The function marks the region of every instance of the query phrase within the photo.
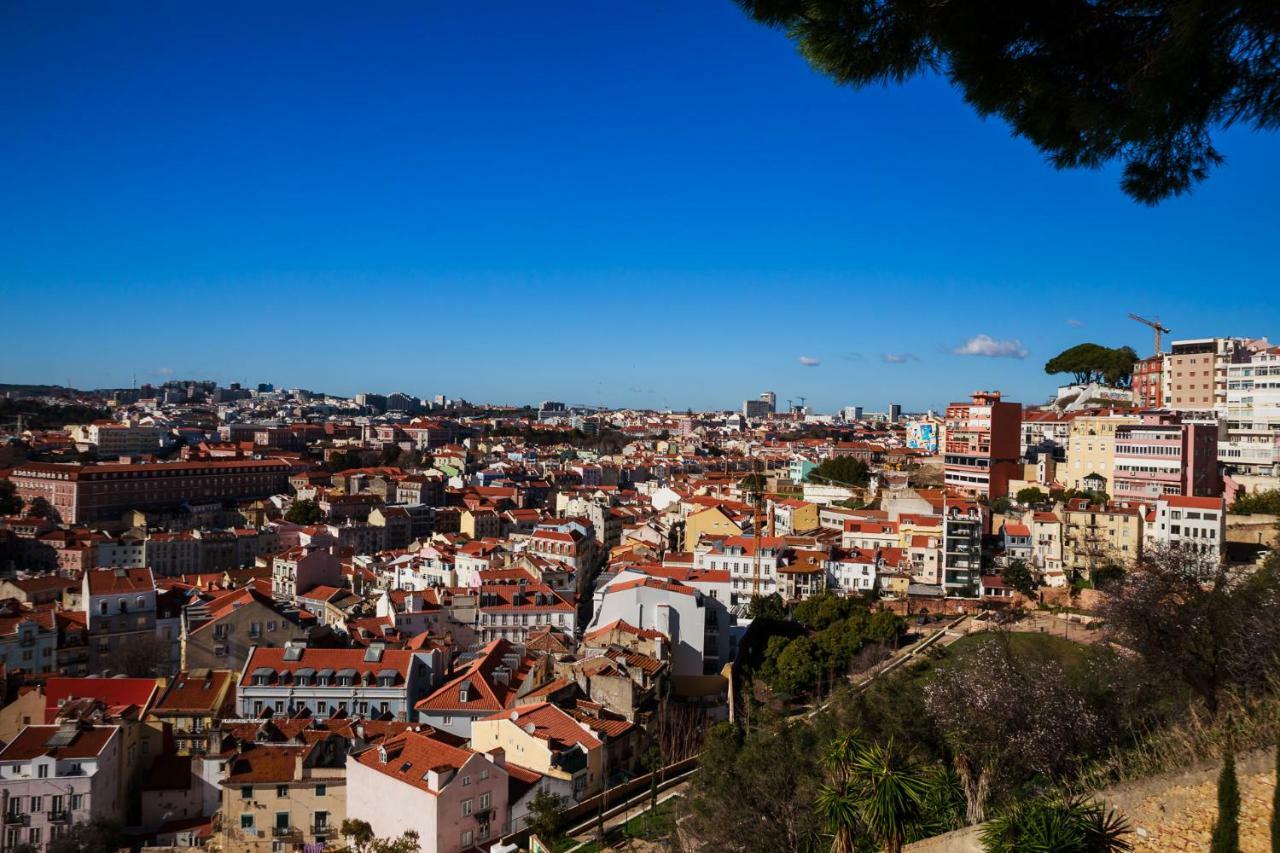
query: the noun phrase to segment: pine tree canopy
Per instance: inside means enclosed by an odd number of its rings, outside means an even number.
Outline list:
[[[786,31],[812,65],[844,85],[901,82],[921,72],[942,72],[981,116],[997,115],[1010,124],[1015,134],[1031,141],[1057,168],[1096,167],[1115,160],[1123,164],[1122,188],[1133,198],[1148,205],[1188,191],[1223,159],[1212,143],[1211,131],[1236,123],[1272,130],[1280,123],[1280,4],[1270,0],[1206,3],[1199,0],[1058,0],[1051,2],[992,3],[979,0],[736,0],[755,20]]]

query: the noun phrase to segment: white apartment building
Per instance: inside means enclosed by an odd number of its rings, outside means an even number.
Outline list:
[[[0,752],[0,790],[3,796],[3,808],[0,812],[4,850],[12,850],[26,844],[38,851],[46,851],[53,840],[73,827],[95,818],[116,821],[124,819],[127,792],[120,783],[122,737],[118,726],[94,726],[73,720],[56,725],[29,725]]]
[[[745,607],[753,595],[754,575],[756,563],[754,536],[736,536],[723,539],[707,539],[698,545],[694,552],[694,570],[699,571],[728,571],[730,579],[730,608]],[[777,570],[783,557],[785,542],[781,537],[761,536],[759,566],[760,576],[760,595],[767,596],[779,591]]]
[[[1222,559],[1222,547],[1226,537],[1226,507],[1223,498],[1168,495],[1156,501],[1152,520],[1146,524],[1144,538],[1151,544],[1190,548],[1206,555],[1217,561]]]
[[[1218,459],[1238,480],[1241,475],[1260,478],[1280,478],[1280,347],[1272,347],[1254,353],[1245,360],[1227,365],[1226,405],[1219,410],[1225,420],[1225,436],[1219,440]]]

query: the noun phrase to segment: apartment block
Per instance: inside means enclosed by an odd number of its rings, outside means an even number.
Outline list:
[[[1217,427],[1213,424],[1184,422],[1178,414],[1149,413],[1141,416],[1140,423],[1122,425],[1116,429],[1112,496],[1118,499],[1153,499],[1168,495],[1216,496],[1222,493],[1222,484],[1218,469]]]
[[[1225,409],[1225,438],[1219,443],[1218,459],[1232,474],[1263,478],[1280,478],[1280,347],[1272,347],[1251,354],[1243,360],[1229,365]]]
[[[1000,393],[983,391],[973,394],[969,403],[952,403],[947,407],[944,455],[946,486],[993,499],[1007,495],[1009,481],[1019,476],[1018,464],[1021,438],[1021,404],[1002,401]]]

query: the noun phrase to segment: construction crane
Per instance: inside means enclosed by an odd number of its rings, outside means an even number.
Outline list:
[[[752,477],[754,489],[753,536],[753,561],[752,600],[760,598],[761,576],[761,533],[763,526],[763,520],[762,513],[764,501],[765,481],[762,464],[759,457],[752,457]]]
[[[1159,356],[1162,352],[1162,334],[1172,331],[1161,324],[1158,317],[1154,320],[1149,320],[1134,313],[1129,313],[1128,317],[1153,329],[1154,333],[1154,349],[1155,355]]]

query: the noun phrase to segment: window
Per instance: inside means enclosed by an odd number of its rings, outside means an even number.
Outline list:
[[[465,817],[471,815],[473,812],[473,799],[469,798],[463,800],[461,806],[461,814]]]
[[[84,802],[83,799],[83,794],[72,794],[71,799],[71,806],[72,810],[79,810],[83,809]]]
[[[489,809],[491,802],[491,794],[488,792],[483,792],[479,798],[479,808],[481,811],[485,811]]]
[[[240,817],[240,825],[242,830],[249,830],[253,829],[254,823],[254,818],[253,814],[242,814]]]
[[[42,764],[38,766],[37,773],[37,777],[43,779],[48,778],[49,772],[49,768],[47,764]],[[39,809],[33,809],[33,811],[37,811]]]
[[[461,834],[461,847],[465,849],[473,846],[473,832],[470,830],[464,830]]]
[[[248,800],[252,799],[253,795],[253,790],[252,786],[241,786],[241,799]]]
[[[317,832],[328,828],[328,819],[329,813],[326,811],[318,811],[314,813],[314,826]],[[324,787],[318,785],[318,789]]]
[[[327,792],[327,786],[323,784],[318,784],[315,788],[315,797],[322,797],[326,796]],[[323,813],[316,813],[319,814],[325,814]]]
[[[287,798],[289,795],[289,789],[287,785],[277,785],[276,790],[276,794],[277,798]]]
[[[31,846],[39,848],[41,842],[42,830],[38,827],[32,827],[29,832],[29,842]]]
[[[472,785],[472,779],[470,775],[464,775],[463,778],[462,783],[463,787]]]

